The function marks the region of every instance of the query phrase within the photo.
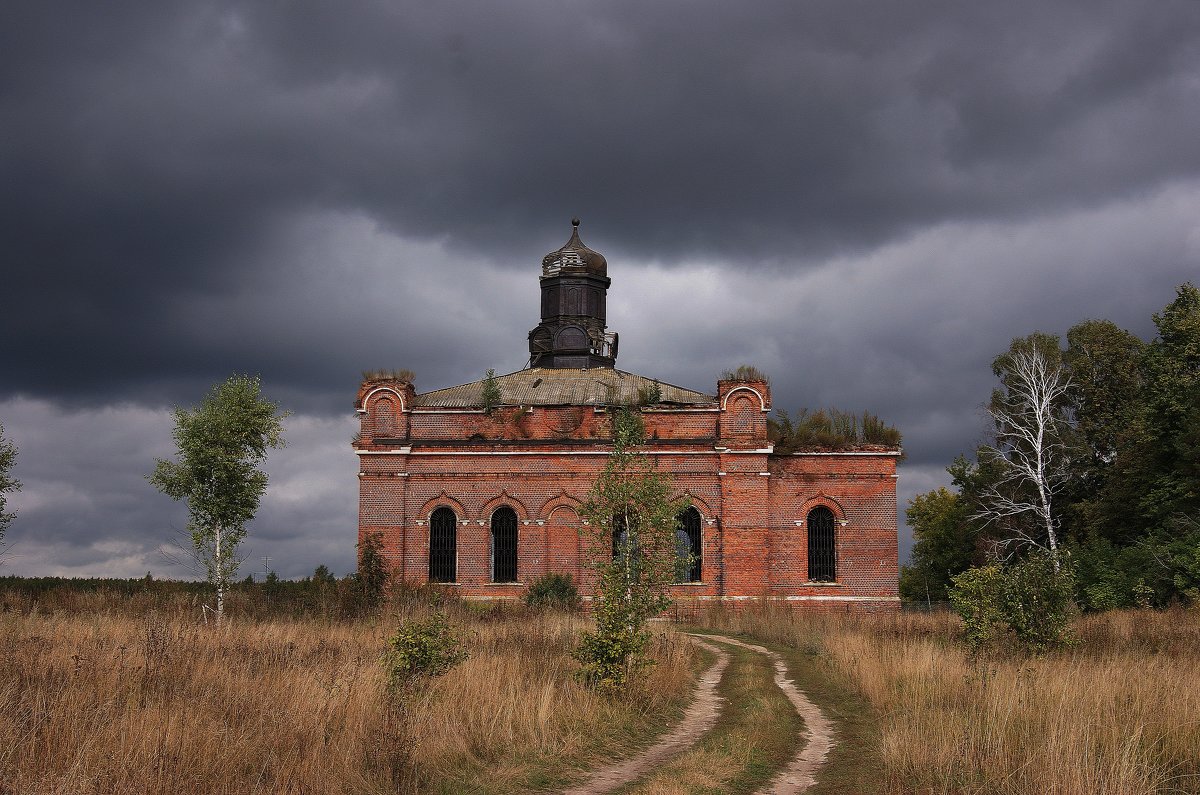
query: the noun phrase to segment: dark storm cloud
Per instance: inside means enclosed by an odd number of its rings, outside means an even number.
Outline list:
[[[210,385],[235,371],[261,373],[267,393],[294,411],[300,441],[271,460],[279,467],[256,531],[275,557],[344,566],[352,559],[354,465],[344,446],[351,398],[362,368],[410,367],[426,390],[520,368],[537,311],[537,263],[566,239],[571,214],[584,217],[583,239],[610,259],[609,325],[622,333],[621,367],[704,390],[724,368],[750,361],[772,373],[777,406],[871,409],[904,429],[909,457],[901,497],[945,481],[940,469],[981,436],[978,408],[991,387],[988,363],[1014,337],[1038,329],[1059,333],[1084,317],[1106,317],[1149,338],[1149,318],[1200,266],[1200,6],[1193,2],[829,3],[813,3],[177,3],[30,3],[7,8],[0,29],[0,301],[0,421],[21,442],[25,508],[14,530],[32,570],[132,572],[151,567],[166,515],[141,477],[170,444],[166,405],[195,403]],[[42,423],[70,432],[47,440]]]
[[[271,230],[313,211],[360,213],[408,239],[440,241],[460,255],[521,268],[558,242],[566,218],[575,211],[608,235],[609,253],[673,264],[698,256],[718,256],[737,266],[809,267],[831,252],[861,250],[944,219],[1022,217],[1142,191],[1200,168],[1197,6],[1191,2],[1135,3],[918,4],[826,3],[757,5],[673,3],[523,4],[28,4],[10,11],[0,36],[4,251],[10,265],[6,288],[20,299],[4,319],[5,337],[24,341],[3,389],[69,393],[67,376],[42,361],[72,359],[71,386],[116,395],[120,379],[178,398],[197,371],[270,370],[274,364],[214,346],[203,331],[178,324],[178,306],[238,291],[250,270],[269,275],[257,309],[270,314],[273,291],[294,276],[267,246]],[[289,363],[284,369],[300,389],[315,385]]]
[[[153,469],[155,459],[173,455],[170,411],[127,405],[69,411],[47,401],[20,399],[0,402],[8,437],[20,447],[18,462],[23,486],[11,502],[18,515],[4,540],[5,573],[136,577],[152,571],[155,576],[190,577],[192,569],[171,562],[187,544],[185,507],[154,491],[144,476]],[[294,415],[284,423],[289,447],[272,453],[265,465],[271,483],[241,551],[248,557],[242,572],[261,571],[261,555],[270,555],[272,568],[287,578],[309,574],[321,562],[341,574],[354,569],[353,515],[356,506],[355,471],[348,443],[355,424],[348,416],[336,420]]]

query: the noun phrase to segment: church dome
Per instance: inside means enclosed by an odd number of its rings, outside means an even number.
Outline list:
[[[604,256],[584,245],[578,234],[579,218],[572,218],[573,229],[571,237],[563,247],[546,255],[543,259],[542,268],[542,276],[553,276],[563,272],[586,273],[601,276],[607,276],[607,264]]]

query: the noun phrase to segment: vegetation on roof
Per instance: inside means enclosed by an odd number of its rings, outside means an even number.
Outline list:
[[[407,383],[413,383],[415,380],[415,373],[408,369],[375,369],[362,371],[363,381],[392,380]]]
[[[743,364],[734,369],[722,371],[721,380],[732,381],[756,381],[769,382],[769,377],[762,371],[754,365]]]
[[[775,445],[775,452],[782,454],[804,451],[837,451],[865,447],[900,448],[902,438],[900,431],[868,411],[859,415],[832,408],[813,411],[803,408],[793,416],[779,409],[775,416],[768,419],[768,437]]]
[[[641,406],[652,406],[663,402],[663,394],[661,385],[656,379],[649,384],[638,387],[638,404]]]

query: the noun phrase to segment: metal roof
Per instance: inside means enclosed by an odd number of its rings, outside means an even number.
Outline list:
[[[639,388],[649,388],[656,382],[651,378],[610,368],[568,369],[531,368],[495,377],[501,396],[500,404],[507,405],[590,405],[633,404],[639,402]],[[414,404],[419,407],[459,408],[479,407],[484,404],[483,396],[484,380],[419,394]],[[715,396],[658,381],[662,397],[661,402],[666,404],[715,405],[717,401]]]

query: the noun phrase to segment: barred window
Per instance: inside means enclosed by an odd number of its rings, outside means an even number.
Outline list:
[[[491,522],[492,582],[516,582],[518,571],[518,526],[517,517],[513,509],[507,506],[501,506],[492,513]]]
[[[696,508],[690,507],[679,514],[676,519],[677,556],[679,563],[676,574],[676,582],[700,582],[702,578],[701,516]]]
[[[833,512],[828,507],[820,506],[810,511],[807,518],[808,538],[808,576],[810,581],[819,582],[836,582],[836,547],[835,518]]]
[[[430,520],[429,577],[430,582],[444,582],[448,583],[456,581],[456,542],[457,518],[453,510],[447,507],[439,507],[433,513]]]

